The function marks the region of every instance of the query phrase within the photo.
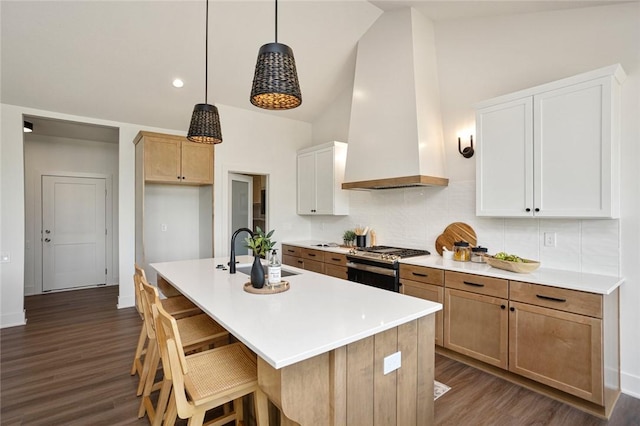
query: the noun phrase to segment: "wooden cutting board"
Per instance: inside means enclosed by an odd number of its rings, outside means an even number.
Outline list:
[[[453,244],[458,241],[465,241],[469,243],[471,247],[477,246],[477,237],[475,232],[472,227],[467,224],[460,222],[456,222],[447,226],[442,234],[437,237],[435,245],[437,251],[441,256],[443,251],[441,247],[445,246],[449,250],[453,250]]]

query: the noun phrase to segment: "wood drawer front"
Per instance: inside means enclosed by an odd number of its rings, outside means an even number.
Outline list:
[[[441,286],[433,285],[411,280],[401,280],[400,292],[403,294],[431,301],[443,304],[444,300],[444,288]],[[436,312],[435,321],[435,343],[440,346],[443,346],[443,326],[444,322],[442,310]]]
[[[603,299],[601,295],[579,291],[534,284],[515,281],[510,281],[510,299],[516,301],[578,314],[585,315],[597,318],[602,318],[603,309],[602,305]]]
[[[314,260],[308,259],[301,259],[303,263],[303,268],[310,271],[319,273],[324,274],[324,264],[325,263]]]
[[[304,260],[298,257],[293,256],[285,254],[284,254],[282,258],[282,260],[283,264],[296,267],[303,269],[304,269]]]
[[[324,255],[324,260],[325,264],[330,264],[347,267],[346,266],[347,260],[345,254],[337,253],[325,252]]]
[[[298,257],[301,257],[301,250],[303,250],[299,247],[288,245],[283,244],[282,247],[282,252],[283,256],[286,255]]]
[[[508,299],[509,291],[509,284],[508,280],[455,272],[447,271],[445,273],[445,286],[448,288],[453,288],[465,291],[506,299]]]
[[[425,283],[435,285],[443,286],[444,280],[444,270],[420,266],[401,264],[400,267],[400,279],[406,279]]]
[[[324,263],[324,256],[325,252],[319,250],[303,248],[301,250],[300,256],[304,259],[311,259],[311,260],[320,262]]]
[[[327,275],[338,278],[346,280],[347,278],[347,267],[345,266],[340,266],[328,263],[325,262],[324,267],[324,274]]]

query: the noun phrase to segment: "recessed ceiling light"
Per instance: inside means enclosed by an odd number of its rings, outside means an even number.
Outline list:
[[[184,86],[184,82],[181,79],[177,78],[173,80],[172,85],[177,88],[180,88]]]

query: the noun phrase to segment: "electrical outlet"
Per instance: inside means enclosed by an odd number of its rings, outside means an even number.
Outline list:
[[[167,224],[161,224],[161,230],[162,232],[166,232],[167,230]]]
[[[383,367],[383,374],[385,375],[400,368],[401,366],[401,352],[399,351],[384,358]]]
[[[544,235],[544,246],[549,247],[555,247],[556,245],[556,233],[554,232],[545,232]]]
[[[8,263],[11,261],[9,252],[1,252],[0,255],[0,263]]]

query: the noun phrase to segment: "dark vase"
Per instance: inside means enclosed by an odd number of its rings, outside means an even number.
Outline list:
[[[260,256],[254,255],[254,261],[252,266],[250,279],[251,283],[254,288],[262,288],[265,283],[265,277],[264,270],[262,265]]]

